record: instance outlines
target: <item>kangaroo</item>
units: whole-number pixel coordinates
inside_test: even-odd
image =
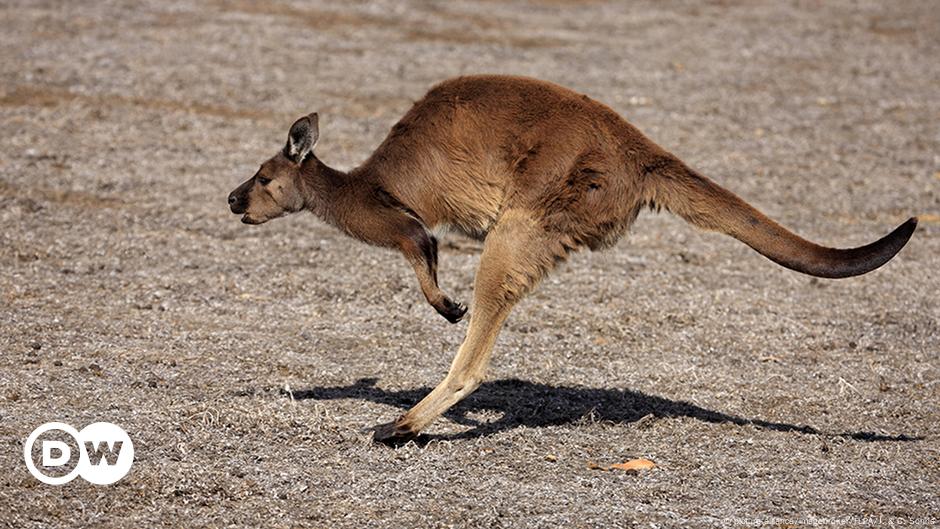
[[[814,244],[785,229],[734,194],[694,170],[649,139],[610,108],[588,97],[546,81],[514,76],[483,75],[454,78],[434,86],[394,127],[365,163],[345,173],[325,165],[313,152],[320,135],[317,112],[300,118],[291,126],[285,147],[228,196],[229,208],[246,224],[260,224],[289,213],[307,210],[353,237],[370,244],[399,250],[412,266],[425,299],[449,322],[458,322],[468,310],[440,289],[437,278],[437,242],[430,229],[442,224],[484,242],[474,284],[472,314],[466,335],[444,379],[419,403],[392,422],[374,427],[374,440],[396,445],[411,439],[453,405],[474,391],[482,383],[498,333],[514,305],[560,262],[580,248],[596,250],[611,246],[626,232],[643,208],[666,209],[700,228],[729,234],[781,266],[818,277],[841,278],[867,273],[886,263],[906,244],[917,226],[914,216],[877,242],[853,249],[835,249]]]

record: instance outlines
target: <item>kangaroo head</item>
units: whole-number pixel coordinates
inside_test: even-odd
[[[263,163],[255,174],[229,194],[228,201],[232,213],[243,215],[241,221],[247,224],[260,224],[275,218],[305,209],[304,173],[317,170],[319,164],[313,154],[313,148],[317,142],[319,134],[317,113],[313,113],[299,119],[291,126],[287,142],[283,150]]]

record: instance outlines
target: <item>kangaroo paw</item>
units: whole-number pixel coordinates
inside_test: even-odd
[[[451,323],[456,323],[460,321],[467,312],[467,308],[464,304],[452,301],[451,299],[445,297],[439,306],[435,306],[435,309],[446,319]]]

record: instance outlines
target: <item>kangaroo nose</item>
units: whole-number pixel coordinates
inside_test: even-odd
[[[228,203],[231,211],[236,214],[240,214],[244,213],[247,208],[245,197],[239,197],[238,189],[231,193],[228,197]]]

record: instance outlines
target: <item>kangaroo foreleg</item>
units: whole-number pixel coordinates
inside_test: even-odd
[[[423,294],[429,303],[445,318],[452,323],[457,323],[464,315],[467,309],[463,304],[455,302],[439,288],[437,276],[437,240],[416,220],[409,228],[408,233],[399,241],[399,247],[403,254],[413,267]]]

